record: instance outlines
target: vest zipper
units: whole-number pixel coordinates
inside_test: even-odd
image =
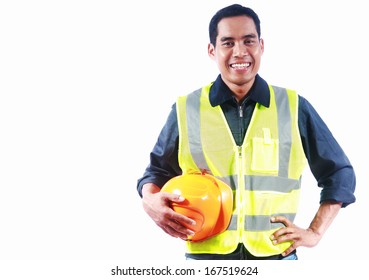
[[[243,118],[243,110],[242,105],[239,105],[239,117],[242,118]]]
[[[244,229],[244,225],[243,196],[245,185],[244,185],[243,164],[243,155],[242,146],[237,146],[238,152],[238,202],[237,200],[238,208],[237,214],[238,216],[238,224],[237,229],[239,233],[239,242],[242,242],[242,238]]]

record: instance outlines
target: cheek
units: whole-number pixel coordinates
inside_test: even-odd
[[[229,60],[231,56],[231,53],[229,52],[220,52],[222,53],[218,53],[217,58],[218,64],[224,65],[228,65],[229,64]]]
[[[260,48],[256,50],[253,54],[254,58],[258,60],[260,60],[261,56],[262,56],[264,51],[262,50],[264,49]]]

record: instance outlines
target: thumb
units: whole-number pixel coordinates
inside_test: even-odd
[[[182,202],[186,199],[182,196],[177,194],[169,194],[168,197],[169,200],[173,202]]]

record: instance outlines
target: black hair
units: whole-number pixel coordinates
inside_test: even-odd
[[[258,16],[251,8],[245,7],[239,4],[234,4],[223,8],[216,13],[212,18],[209,25],[209,33],[210,43],[214,45],[215,47],[216,43],[216,38],[218,34],[218,24],[223,18],[239,16],[247,16],[253,19],[253,20],[255,24],[257,33],[260,39],[261,32],[260,25],[260,21]]]

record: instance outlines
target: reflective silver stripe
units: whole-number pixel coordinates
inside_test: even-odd
[[[255,216],[245,215],[244,229],[248,231],[267,231],[271,229],[277,229],[275,228],[286,227],[281,223],[272,223],[270,220],[271,216],[267,215],[257,215]],[[277,214],[273,214],[273,216],[283,216],[290,220],[291,221],[293,221],[296,215],[297,214],[289,213],[281,213]]]
[[[293,190],[300,189],[300,185],[301,181],[293,179],[282,177],[259,176],[246,176],[245,179],[246,185],[245,183],[245,188],[246,190],[255,191],[275,191],[280,192],[287,193]]]
[[[227,229],[228,230],[237,230],[237,225],[238,217],[237,215],[233,215],[232,214],[230,223]]]
[[[278,118],[278,122],[279,146],[279,171],[278,175],[282,177],[288,177],[289,163],[291,148],[292,139],[291,132],[291,122],[290,109],[288,97],[286,89],[278,87],[272,86],[276,97],[276,101]]]
[[[186,107],[186,111],[187,111],[186,115],[188,134],[188,138],[190,150],[193,159],[197,166],[203,169],[210,170],[208,166],[202,149],[200,125],[200,101],[201,89],[198,89],[187,97]]]
[[[221,180],[226,183],[226,184],[232,188],[232,190],[237,190],[238,188],[238,178],[237,176],[233,176],[221,177],[217,176],[217,178]]]
[[[244,176],[245,186],[245,190],[254,191],[274,191],[278,192],[289,193],[290,191],[300,189],[301,183],[301,179],[294,179],[282,177],[274,176],[275,177],[268,176],[246,175]],[[234,190],[238,190],[238,178],[235,174],[235,176],[220,177],[218,176],[216,177],[224,182]]]

